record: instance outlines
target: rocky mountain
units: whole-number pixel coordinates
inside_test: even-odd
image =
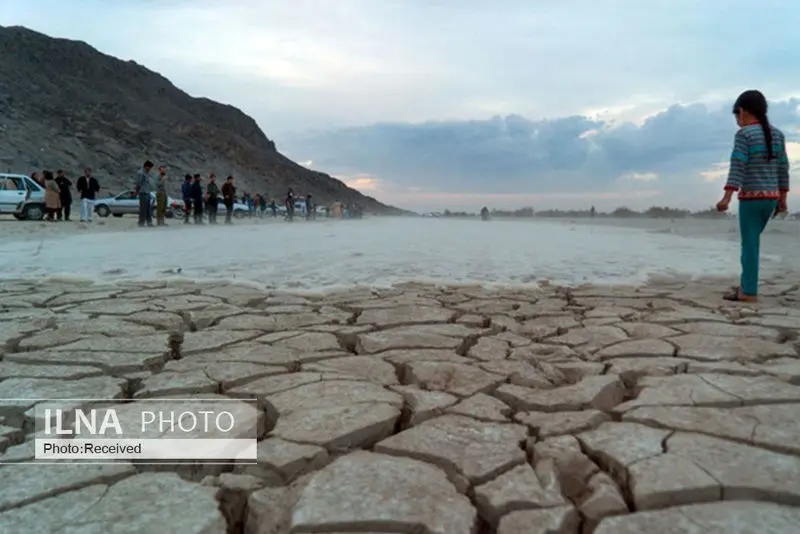
[[[183,174],[199,172],[205,176],[212,170],[220,178],[230,174],[236,175],[240,192],[259,192],[281,197],[290,186],[300,195],[313,194],[319,204],[337,201],[360,204],[367,212],[388,214],[401,212],[353,189],[329,175],[304,168],[281,154],[252,118],[233,106],[191,96],[174,85],[166,78],[132,61],[123,61],[100,52],[83,42],[52,38],[25,27],[0,27],[0,169],[27,174],[35,170],[63,168],[76,177],[86,165],[92,166],[106,193],[130,187],[134,173],[146,159],[169,166],[176,193]]]

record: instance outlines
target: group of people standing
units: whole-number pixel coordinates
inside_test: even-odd
[[[195,224],[203,224],[203,216],[204,206],[208,217],[209,224],[217,224],[217,217],[220,198],[226,208],[225,223],[231,225],[236,192],[233,175],[227,177],[221,188],[216,182],[216,175],[212,172],[209,176],[209,182],[204,191],[201,174],[185,175],[181,190],[185,207],[184,212],[184,223],[188,225],[192,216]]]
[[[225,224],[231,224],[236,198],[235,178],[229,175],[220,188],[212,171],[209,175],[209,182],[204,188],[201,174],[186,174],[180,189],[184,205],[184,224],[188,224],[193,220],[194,224],[204,224],[204,211],[209,224],[217,224],[218,207],[221,200],[225,208]],[[159,167],[157,177],[153,172],[154,164],[147,160],[137,174],[134,190],[139,200],[139,227],[164,226],[168,201],[167,188],[168,177],[165,166]],[[262,195],[251,196],[247,193],[242,200],[248,207],[248,212],[251,216],[256,213],[264,214],[268,205],[266,197]],[[294,191],[290,188],[284,203],[286,210],[286,219],[290,221],[294,219],[296,200]],[[305,197],[304,212],[306,219],[315,218],[315,208],[310,194]],[[151,192],[155,192],[156,200],[156,225],[152,223]],[[277,206],[273,200],[270,204],[273,216],[277,216]]]
[[[73,185],[71,180],[66,176],[64,170],[57,170],[55,177],[50,170],[44,170],[41,174],[34,172],[29,176],[45,190],[45,205],[47,213],[46,220],[51,222],[60,221],[70,221],[73,198],[71,189]],[[84,169],[84,175],[77,180],[76,188],[80,196],[81,203],[80,222],[91,222],[96,196],[100,189],[99,183],[92,175],[92,169],[88,167]]]
[[[287,221],[293,221],[294,219],[296,209],[297,199],[292,188],[289,188],[287,194],[284,204],[286,211],[286,215],[285,217]],[[303,207],[306,220],[316,219],[316,208],[313,202],[312,195],[308,194],[305,198],[304,203],[301,204]]]
[[[207,211],[209,224],[217,224],[218,200],[222,199],[226,209],[225,223],[230,225],[233,212],[233,207],[236,191],[233,176],[228,176],[220,189],[213,172],[209,176],[209,185],[204,189],[201,182],[202,178],[200,174],[191,175],[186,174],[181,188],[185,209],[184,223],[188,224],[192,215],[196,224],[203,224],[203,212]],[[156,201],[156,226],[165,226],[167,203],[167,184],[168,178],[165,166],[159,167],[157,176],[152,172],[154,165],[151,161],[146,161],[138,173],[135,181],[134,190],[139,200],[139,227],[153,227],[151,205],[152,200],[151,193],[155,191]]]
[[[231,224],[235,204],[237,200],[234,176],[228,176],[221,186],[217,183],[215,174],[211,172],[208,178],[208,184],[204,187],[201,174],[185,175],[181,188],[184,206],[184,223],[203,224],[203,216],[207,215],[209,224],[216,224],[220,200],[225,208],[225,224]],[[138,223],[140,227],[166,226],[166,219],[168,199],[167,188],[168,183],[167,168],[161,165],[156,174],[154,162],[147,160],[136,174],[133,192],[138,199]],[[70,221],[73,183],[61,169],[54,174],[46,169],[40,174],[35,172],[30,175],[45,191],[46,216],[48,221]],[[75,185],[80,197],[80,222],[91,222],[94,210],[94,204],[101,186],[92,174],[92,169],[87,167]],[[316,219],[316,207],[310,194],[298,199],[291,187],[283,201],[286,221],[294,221],[296,209],[301,209],[302,216],[307,220]],[[266,196],[245,194],[240,201],[245,205],[250,216],[259,214],[263,217],[269,208],[274,218],[278,216],[278,206],[274,200],[269,201]],[[335,212],[340,203],[335,203],[333,211],[326,209],[328,216],[347,216],[347,209],[341,205],[341,213]],[[153,195],[155,196],[155,225],[152,211]],[[350,216],[361,214],[353,205]]]

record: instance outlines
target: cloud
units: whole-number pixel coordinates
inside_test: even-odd
[[[667,201],[706,206],[719,192],[719,181],[724,178],[736,127],[729,107],[695,104],[687,106],[674,105],[637,124],[606,122],[581,116],[536,121],[515,115],[484,120],[427,122],[418,124],[392,123],[308,132],[286,137],[280,145],[291,156],[313,158],[318,167],[348,175],[365,173],[397,188],[412,187],[429,194],[540,195],[554,199],[561,194],[595,195],[658,186]],[[770,115],[775,125],[782,128],[790,141],[788,152],[800,160],[800,128],[799,98],[772,103]]]
[[[4,0],[0,5],[0,24],[22,24],[58,36],[82,39],[110,54],[133,59],[163,73],[188,91],[238,105],[255,117],[271,135],[312,127],[354,125],[378,122],[418,122],[519,114],[535,120],[577,115],[599,120],[633,120],[674,103],[707,102],[730,96],[754,83],[781,99],[800,84],[800,35],[795,28],[800,6],[780,0],[764,0],[756,5],[748,0],[651,0],[647,2],[576,0],[504,0],[488,11],[483,0],[406,0],[402,2],[365,0],[244,0],[222,3],[212,0],[138,0],[65,2],[53,0]],[[770,39],[742,39],[756,17],[760,28],[769,28]]]
[[[728,172],[728,162],[720,162],[714,164],[709,168],[700,172],[699,174],[700,178],[707,182],[722,182],[726,179]]]
[[[633,172],[623,175],[621,179],[626,180],[641,182],[649,182],[658,180],[659,178],[658,174],[651,172],[643,172],[645,173],[637,172]]]
[[[515,205],[515,198],[537,198],[542,202],[580,202],[590,198],[613,200],[629,194],[631,202],[649,202],[657,190],[661,202],[709,203],[717,194],[734,129],[729,103],[741,90],[757,86],[775,101],[770,116],[797,143],[797,89],[800,78],[800,34],[795,28],[800,6],[781,0],[651,0],[639,3],[628,0],[504,0],[488,11],[484,0],[293,0],[244,0],[222,3],[212,0],[137,0],[64,2],[55,0],[3,0],[0,4],[0,25],[21,24],[54,36],[85,40],[105,53],[133,60],[161,73],[188,92],[232,104],[250,114],[287,154],[313,168],[344,176],[382,199],[437,200],[437,195],[462,195],[466,204],[488,196]],[[756,38],[767,27],[770,38]],[[800,146],[790,148],[800,161]]]
[[[374,177],[367,175],[358,175],[352,177],[336,176],[341,180],[349,187],[353,188],[366,193],[373,192],[377,190],[380,190],[381,184],[380,180]]]

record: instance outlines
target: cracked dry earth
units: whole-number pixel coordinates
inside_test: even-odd
[[[0,404],[0,531],[50,533],[274,534],[312,532],[498,533],[503,534],[796,533],[800,522],[800,357],[800,286],[790,279],[766,283],[759,307],[724,304],[716,295],[719,286],[698,283],[641,287],[590,287],[492,291],[474,287],[439,288],[411,283],[382,291],[362,289],[317,296],[259,292],[249,288],[180,282],[104,286],[63,283],[4,282],[0,306],[0,398],[98,398],[199,397],[258,398],[263,411],[258,465],[189,465],[157,469],[125,462],[109,465],[12,465],[33,458],[29,416],[33,402]]]

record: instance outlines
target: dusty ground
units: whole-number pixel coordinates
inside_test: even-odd
[[[193,534],[319,532],[386,532],[544,534],[675,532],[716,533],[789,533],[800,525],[800,345],[800,279],[777,279],[763,286],[763,301],[758,307],[724,304],[711,284],[605,288],[586,287],[494,292],[474,287],[403,286],[385,291],[358,290],[315,297],[260,293],[249,288],[195,284],[141,283],[106,287],[60,283],[4,282],[0,305],[0,398],[126,398],[203,396],[256,397],[263,403],[265,428],[257,466],[194,466],[171,473],[125,463],[100,466],[4,465],[0,470],[0,532]],[[0,401],[0,460],[10,464],[33,458],[25,413],[33,403]],[[168,338],[173,331],[185,332],[179,352],[168,348]]]
[[[18,221],[12,217],[0,217],[0,242],[24,239],[48,239],[65,235],[126,231],[131,230],[157,232],[168,232],[182,229],[191,230],[194,225],[183,225],[183,219],[166,219],[167,228],[138,229],[138,216],[128,214],[118,218],[113,216],[102,218],[95,215],[92,223],[81,223],[77,218],[80,213],[73,210],[72,221],[51,222],[43,221]],[[282,218],[275,219],[268,217],[261,219],[256,217],[252,218],[245,217],[240,219],[234,219],[235,225],[264,224],[268,223],[283,222]],[[224,213],[219,219],[220,223],[224,222]]]

